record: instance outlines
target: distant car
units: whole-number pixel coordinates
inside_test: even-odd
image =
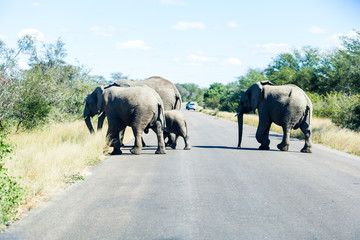
[[[186,105],[186,109],[189,110],[195,110],[195,103],[188,102]]]

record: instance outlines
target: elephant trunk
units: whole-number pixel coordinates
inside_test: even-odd
[[[241,148],[241,144],[243,131],[243,115],[244,114],[241,113],[237,114],[238,122],[238,144],[237,148]]]
[[[87,126],[91,134],[95,133],[94,132],[94,131],[91,121],[90,116],[86,116],[84,119]]]

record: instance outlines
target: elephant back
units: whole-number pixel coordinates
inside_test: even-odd
[[[175,85],[171,82],[170,81],[163,78],[161,77],[155,76],[149,78],[142,81],[130,81],[125,79],[121,79],[114,82],[113,84],[109,85],[110,86],[116,86],[120,87],[127,86],[133,87],[137,86],[141,86],[145,85],[153,89],[158,93],[161,98],[164,105],[164,109],[167,110],[174,110],[172,109],[180,110],[182,99],[181,101],[181,96]]]
[[[176,109],[180,111],[182,99],[181,101],[181,96],[175,85],[171,82],[170,81],[163,78],[161,77],[156,76],[143,80],[142,82],[148,86],[154,89],[159,95],[163,101],[164,105],[165,111]]]

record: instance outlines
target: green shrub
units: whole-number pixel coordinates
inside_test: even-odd
[[[343,127],[356,131],[360,131],[360,95],[355,95],[349,96],[342,94],[344,95],[340,95],[337,104],[337,109],[331,117],[332,122],[341,127]]]
[[[7,132],[4,126],[0,125],[0,232],[3,226],[9,221],[13,220],[17,212],[19,204],[23,197],[25,192],[23,188],[19,185],[15,178],[8,175],[6,168],[4,168],[5,163],[9,158],[12,151],[12,146],[7,142],[6,138]]]
[[[357,131],[360,131],[360,95],[349,95],[344,93],[338,92],[332,92],[324,96],[316,93],[307,93],[312,102],[313,106],[313,115],[317,117],[329,118],[338,126],[346,128]]]

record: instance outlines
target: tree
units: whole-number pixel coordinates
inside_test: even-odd
[[[103,82],[104,78],[99,76],[95,77],[89,77],[89,71],[84,68],[65,63],[66,52],[65,45],[59,38],[54,44],[47,44],[39,42],[30,36],[26,36],[18,40],[18,50],[8,49],[2,41],[0,44],[0,59],[6,60],[0,67],[3,70],[0,75],[0,102],[3,107],[0,110],[0,118],[7,120],[13,120],[17,122],[18,127],[21,125],[27,129],[33,128],[50,120],[60,121],[71,118],[80,118],[83,106],[83,102],[87,93],[97,86],[99,82]],[[17,58],[20,53],[28,57],[28,61],[29,69],[23,70],[18,67]]]
[[[264,75],[262,70],[258,69],[249,69],[245,75],[237,78],[238,80],[238,90],[243,91],[244,91],[250,87],[252,85],[257,82],[268,80],[267,79]]]
[[[111,75],[111,78],[113,82],[114,82],[118,80],[124,79],[128,79],[128,76],[124,76],[124,74],[120,72],[116,72],[114,73],[109,74]]]
[[[175,85],[181,95],[183,101],[187,102],[188,101],[194,101],[198,103],[198,104],[202,104],[203,100],[204,90],[200,88],[197,84],[193,83],[187,83],[181,84],[177,83]]]
[[[209,89],[205,90],[204,95],[204,102],[205,106],[214,109],[218,108],[220,105],[220,99],[223,94],[227,91],[226,87],[223,84],[219,83],[215,83],[211,84]]]

